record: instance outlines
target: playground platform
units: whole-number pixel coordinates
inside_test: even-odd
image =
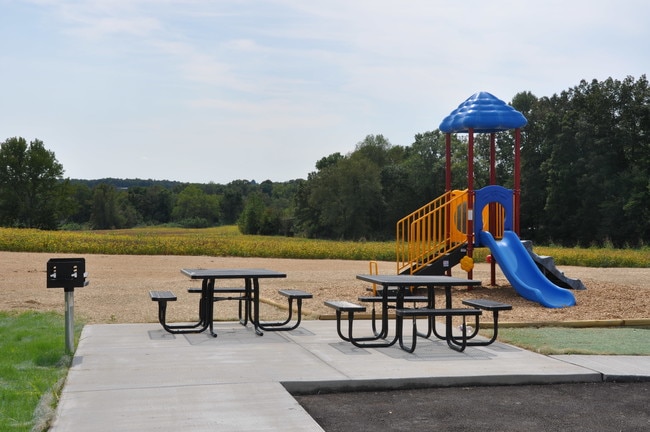
[[[335,321],[305,321],[296,331],[281,333],[265,333],[262,337],[236,323],[216,323],[217,339],[205,334],[172,335],[164,332],[159,324],[117,324],[87,325],[84,329],[62,392],[51,432],[83,431],[215,431],[319,431],[323,430],[295,400],[292,393],[368,390],[385,390],[437,386],[509,385],[616,381],[650,381],[650,357],[561,355],[545,356],[498,342],[486,347],[469,347],[461,353],[449,349],[444,341],[421,341],[412,355],[397,347],[374,349],[358,349],[338,338]]]

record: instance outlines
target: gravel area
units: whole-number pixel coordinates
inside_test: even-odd
[[[324,300],[335,299],[356,300],[358,296],[365,294],[368,284],[356,279],[355,275],[369,272],[369,262],[337,260],[305,260],[225,257],[91,255],[79,255],[85,258],[90,285],[75,290],[75,316],[81,317],[88,323],[136,323],[157,321],[157,306],[149,299],[148,290],[172,290],[179,299],[168,307],[168,315],[171,321],[193,321],[197,316],[198,295],[187,293],[187,288],[200,284],[179,273],[181,268],[267,268],[287,273],[287,279],[271,279],[262,281],[263,317],[273,318],[285,313],[275,305],[284,305],[287,301],[276,293],[281,288],[301,289],[312,293],[314,298],[303,303],[309,319],[315,319],[324,314],[331,315],[332,311],[323,305]],[[512,304],[514,310],[501,313],[500,322],[539,322],[593,320],[630,320],[650,318],[650,269],[561,267],[562,271],[569,277],[581,279],[588,289],[575,292],[577,306],[560,309],[549,309],[519,297],[497,267],[496,286],[490,286],[490,265],[477,262],[472,276],[483,281],[483,287],[471,289],[459,288],[454,297],[458,304],[465,298],[487,298]],[[46,263],[51,258],[74,257],[78,255],[0,252],[0,288],[3,294],[0,311],[45,310],[64,312],[63,289],[46,289]],[[219,319],[229,320],[236,317],[236,302],[220,302],[217,307]],[[378,262],[379,272],[383,274],[394,274],[396,270],[393,262]],[[459,269],[454,272],[454,276],[467,277],[466,273]]]

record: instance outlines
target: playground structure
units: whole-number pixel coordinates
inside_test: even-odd
[[[480,92],[471,96],[441,122],[439,129],[446,134],[446,193],[397,222],[397,274],[451,274],[451,269],[458,264],[468,273],[468,278],[472,278],[474,247],[488,247],[491,253],[491,284],[495,285],[495,266],[497,263],[513,287],[522,297],[550,308],[566,307],[575,305],[575,296],[568,288],[585,289],[581,282],[567,278],[557,270],[550,257],[540,257],[527,249],[519,238],[520,226],[520,129],[527,124],[526,118],[512,107],[487,92]],[[496,184],[496,133],[514,129],[514,186],[512,190]],[[452,190],[451,183],[451,133],[468,133],[467,172],[467,190]],[[490,133],[490,185],[474,191],[474,136],[478,133]]]

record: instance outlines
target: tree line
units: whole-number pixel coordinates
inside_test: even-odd
[[[398,220],[442,194],[445,188],[445,136],[438,129],[416,134],[410,146],[395,146],[382,135],[367,135],[349,154],[334,153],[320,158],[307,178],[283,182],[237,180],[227,184],[192,184],[170,181],[110,179],[94,180],[63,179],[63,168],[42,141],[11,137],[0,146],[0,224],[4,226],[35,227],[45,229],[108,229],[165,224],[192,227],[237,224],[243,233],[357,240],[393,240]],[[522,130],[521,153],[521,236],[541,244],[639,246],[650,243],[650,88],[644,75],[638,79],[581,81],[579,85],[552,96],[539,98],[529,92],[517,93],[510,104],[529,120]],[[512,188],[514,165],[512,132],[497,133],[497,184]],[[452,179],[454,188],[466,188],[467,156],[467,135],[452,135]],[[489,135],[477,135],[475,141],[475,189],[489,184]]]

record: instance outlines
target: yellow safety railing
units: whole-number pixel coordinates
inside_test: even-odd
[[[370,261],[369,264],[369,274],[374,275],[378,275],[378,263],[375,261]],[[377,287],[376,283],[372,283],[372,292],[373,296],[377,296]]]
[[[396,231],[397,246],[396,253],[398,274],[403,273],[408,269],[411,274],[417,273],[421,269],[442,255],[460,246],[466,241],[467,231],[467,190],[461,191],[456,190],[448,192],[407,216],[398,221]]]
[[[465,244],[467,240],[467,208],[468,190],[455,190],[446,193],[407,216],[398,221],[396,232],[397,246],[396,250],[397,264],[397,273],[400,274],[408,270],[411,275],[415,273],[443,255]],[[482,209],[483,219],[483,230],[490,231],[496,239],[502,238],[504,230],[505,210],[499,203],[491,203]],[[490,227],[490,206],[493,206],[494,226]]]

